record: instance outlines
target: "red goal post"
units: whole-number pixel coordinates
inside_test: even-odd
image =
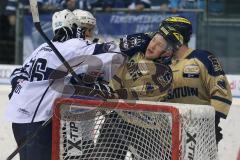
[[[167,103],[143,101],[119,100],[104,101],[98,100],[75,99],[71,98],[60,98],[55,101],[53,114],[52,149],[52,160],[75,159],[124,159],[142,159],[177,160],[184,159],[205,160],[209,159],[213,160],[217,159],[217,150],[215,136],[214,109],[210,106]],[[198,131],[200,133],[195,132],[199,127],[202,132]]]

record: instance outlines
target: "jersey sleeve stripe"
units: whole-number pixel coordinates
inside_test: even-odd
[[[233,102],[229,100],[218,96],[212,96],[211,99],[214,99],[220,101],[229,105],[233,104],[231,103]]]
[[[115,75],[114,74],[113,79],[120,84],[123,89],[123,87],[122,80],[117,76]]]

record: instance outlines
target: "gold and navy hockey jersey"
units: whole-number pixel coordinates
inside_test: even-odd
[[[189,49],[183,58],[178,60],[172,59],[172,63],[170,66],[172,70],[173,74],[173,89],[168,96],[168,100],[167,101],[171,102],[191,104],[201,104],[210,105],[214,107],[216,111],[221,113],[222,117],[226,117],[229,111],[232,101],[232,97],[230,88],[229,83],[227,79],[220,63],[218,59],[212,54],[206,51],[202,50],[195,50]]]
[[[172,73],[170,67],[164,64],[154,61],[145,59],[143,54],[139,52],[132,57],[123,64],[118,70],[110,82],[110,86],[119,94],[119,98],[126,99],[142,100],[157,101],[163,101],[167,97],[168,93],[171,88],[172,78]]]

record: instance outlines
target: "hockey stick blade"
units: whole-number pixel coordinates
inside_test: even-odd
[[[14,150],[15,151],[11,153],[7,158],[7,160],[12,160],[17,153],[19,153],[20,150],[31,140],[36,136],[39,132],[40,131],[46,127],[51,121],[52,117],[51,117],[46,121],[31,134],[27,137],[23,143]]]

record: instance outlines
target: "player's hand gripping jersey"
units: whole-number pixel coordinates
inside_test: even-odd
[[[226,117],[229,111],[232,100],[232,97],[229,84],[222,68],[218,59],[212,54],[206,51],[200,50],[193,50],[189,49],[184,58],[177,60],[172,59],[172,63],[170,66],[173,72],[173,79],[174,77],[173,86],[173,90],[168,96],[168,101],[173,102],[182,103],[201,104],[212,105],[218,112],[222,113],[222,117]]]
[[[128,99],[144,100],[157,101],[163,101],[166,97],[171,86],[172,80],[172,73],[170,67],[164,64],[157,61],[148,60],[144,58],[144,54],[139,52],[132,57],[118,69],[116,74],[110,82],[110,86],[112,87],[114,91],[118,93],[119,98]]]
[[[34,122],[44,121],[50,117],[52,113],[52,105],[55,99],[63,95],[64,81],[60,84],[48,79],[54,79],[53,73],[58,73],[56,72],[62,69],[66,73],[66,69],[61,62],[56,56],[48,45],[44,43],[35,50],[31,56],[26,59],[21,69],[17,69],[12,75],[12,82],[15,86],[12,96],[7,107],[6,118],[12,122],[21,123],[30,123],[34,118]],[[98,76],[100,73],[106,81],[115,73],[116,68],[121,65],[123,58],[120,54],[108,53],[101,54],[101,47],[97,44],[87,44],[87,42],[82,39],[76,39],[71,39],[64,42],[54,42],[55,46],[63,56],[69,63],[78,74],[88,71],[93,72],[88,74],[93,74],[97,72]],[[91,64],[91,59],[92,61],[94,56],[95,58],[94,64]],[[96,59],[100,63],[96,65]],[[63,78],[66,74],[65,75],[58,77]],[[71,96],[69,92],[67,96]],[[19,84],[19,79],[21,80]]]

